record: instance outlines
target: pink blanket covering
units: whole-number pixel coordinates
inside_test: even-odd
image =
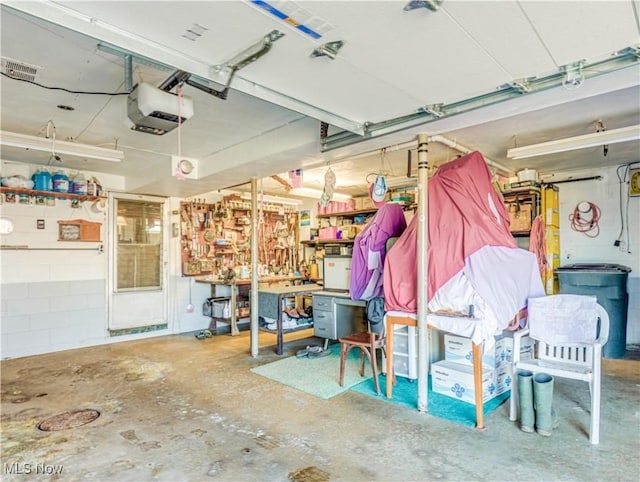
[[[428,184],[428,297],[429,301],[444,284],[464,267],[466,258],[484,246],[500,246],[517,248],[509,229],[509,218],[503,201],[493,187],[490,173],[480,152],[474,152],[440,167]],[[387,255],[384,270],[384,282],[385,310],[417,313],[417,235],[418,219],[415,215],[408,227]]]

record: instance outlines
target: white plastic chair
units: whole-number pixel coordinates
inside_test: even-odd
[[[602,346],[607,342],[609,333],[609,318],[605,309],[595,301],[595,297],[576,295],[553,295],[529,300],[528,324],[525,329],[514,333],[513,354],[513,378],[517,377],[518,370],[526,370],[536,373],[544,372],[555,377],[574,379],[588,382],[591,396],[590,430],[589,435],[591,444],[599,444]],[[528,335],[534,339],[535,345],[531,360],[521,360],[521,339]],[[510,420],[515,421],[517,416],[517,384],[514,382],[510,400]]]

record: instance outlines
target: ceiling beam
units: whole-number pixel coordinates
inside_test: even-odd
[[[561,87],[565,95],[564,102],[575,100],[574,92],[590,90],[586,86],[587,81],[592,82],[595,78],[609,76],[623,70],[634,77],[635,86],[638,84],[639,49],[635,47],[628,47],[612,54],[604,59],[590,62],[580,61],[581,81],[570,89],[566,86],[575,73],[564,66],[554,73],[516,80],[493,91],[447,104],[436,104],[420,107],[417,112],[375,123],[367,123],[365,136],[345,131],[332,134],[321,139],[323,152],[409,129],[419,127],[423,130],[425,125],[463,114],[479,111],[504,102],[527,97]],[[529,110],[537,110],[535,101]]]

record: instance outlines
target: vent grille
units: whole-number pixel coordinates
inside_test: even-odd
[[[15,79],[30,81],[34,81],[40,67],[11,59],[9,58],[2,57],[1,64],[2,72]]]

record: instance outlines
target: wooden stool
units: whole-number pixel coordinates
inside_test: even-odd
[[[344,386],[344,375],[346,358],[350,350],[355,347],[360,348],[360,376],[364,376],[364,363],[366,355],[371,365],[377,394],[380,395],[380,387],[378,377],[377,359],[376,354],[376,349],[381,348],[386,357],[385,338],[378,334],[370,332],[361,332],[343,337],[339,339],[341,349],[340,364],[340,375],[339,382],[340,386]]]

